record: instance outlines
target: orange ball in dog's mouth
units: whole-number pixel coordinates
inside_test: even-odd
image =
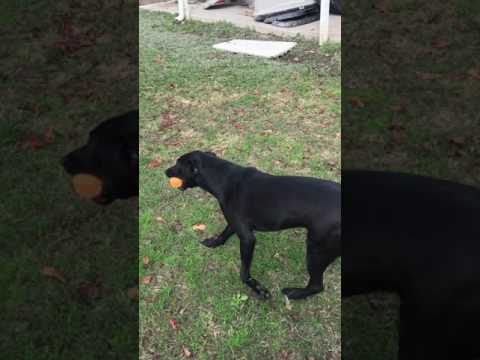
[[[75,191],[80,197],[88,199],[92,199],[100,195],[102,191],[103,185],[102,180],[94,175],[86,174],[76,174],[72,179],[73,187]]]
[[[182,187],[183,183],[183,180],[179,178],[175,177],[171,177],[169,180],[170,186],[171,186],[176,189]]]

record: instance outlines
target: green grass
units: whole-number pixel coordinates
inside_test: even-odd
[[[246,286],[239,279],[239,240],[234,236],[224,247],[209,249],[199,244],[199,240],[221,231],[226,224],[217,203],[212,197],[197,189],[182,193],[169,187],[163,171],[182,154],[195,149],[211,150],[234,162],[252,165],[274,174],[295,174],[340,180],[340,46],[331,44],[322,47],[301,39],[291,54],[279,59],[269,60],[220,52],[211,47],[214,43],[235,37],[268,39],[268,37],[222,23],[213,25],[199,23],[175,24],[173,16],[159,13],[140,12],[140,109],[141,113],[140,216],[140,258],[149,257],[148,266],[140,261],[140,277],[152,276],[151,282],[140,286],[140,359],[155,359],[167,353],[170,359],[182,358],[182,347],[189,349],[197,359],[277,359],[289,352],[288,359],[302,359],[312,355],[315,359],[340,358],[340,260],[326,271],[326,291],[305,301],[293,302],[288,307],[279,289],[286,286],[304,285],[307,278],[304,259],[305,231],[297,229],[275,233],[259,233],[252,272],[272,293],[272,301],[262,302],[254,299]],[[204,232],[193,231],[192,226],[199,223],[208,225]],[[161,166],[153,168],[147,166],[151,160],[158,160]],[[174,330],[169,320],[175,320],[179,327]]]
[[[127,296],[127,288],[137,286],[138,237],[136,201],[117,202],[104,209],[74,197],[69,182],[60,165],[61,158],[69,151],[86,141],[89,130],[105,119],[136,106],[132,95],[136,85],[128,82],[137,69],[135,64],[124,64],[124,82],[112,87],[111,79],[115,76],[105,65],[117,66],[126,53],[136,56],[135,48],[125,51],[125,43],[134,44],[137,36],[124,31],[129,24],[124,14],[137,7],[112,10],[102,5],[92,12],[98,2],[89,0],[73,5],[60,2],[23,0],[8,8],[8,16],[0,10],[1,70],[0,142],[2,194],[0,204],[0,324],[0,351],[4,359],[103,359],[136,358],[137,354],[138,305]],[[62,38],[62,21],[72,24],[75,29],[78,41],[85,45],[74,52],[64,52],[54,44]],[[53,143],[36,150],[23,146],[24,140],[34,134],[41,142],[48,128],[53,128]],[[54,267],[65,278],[65,283],[42,275],[44,266]],[[89,41],[106,34],[126,42],[105,42],[96,44]],[[84,296],[87,289],[100,292],[98,297]]]

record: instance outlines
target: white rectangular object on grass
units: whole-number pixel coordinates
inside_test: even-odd
[[[263,57],[272,58],[280,56],[284,54],[294,47],[298,43],[294,42],[270,41],[248,40],[235,39],[233,40],[213,45],[214,48],[231,52]]]

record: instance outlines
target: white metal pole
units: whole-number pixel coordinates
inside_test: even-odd
[[[329,36],[328,31],[329,30],[330,0],[321,0],[320,3],[320,12],[319,33],[319,44],[322,44],[327,41]]]
[[[176,18],[177,21],[183,21],[185,18],[185,7],[184,3],[188,1],[186,0],[177,0],[178,6],[178,15]]]

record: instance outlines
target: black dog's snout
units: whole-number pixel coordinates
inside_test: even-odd
[[[173,172],[173,168],[170,168],[166,170],[165,173],[167,177],[172,177],[174,176]]]
[[[72,173],[73,171],[73,163],[70,153],[62,158],[60,162],[62,167],[69,173]]]

